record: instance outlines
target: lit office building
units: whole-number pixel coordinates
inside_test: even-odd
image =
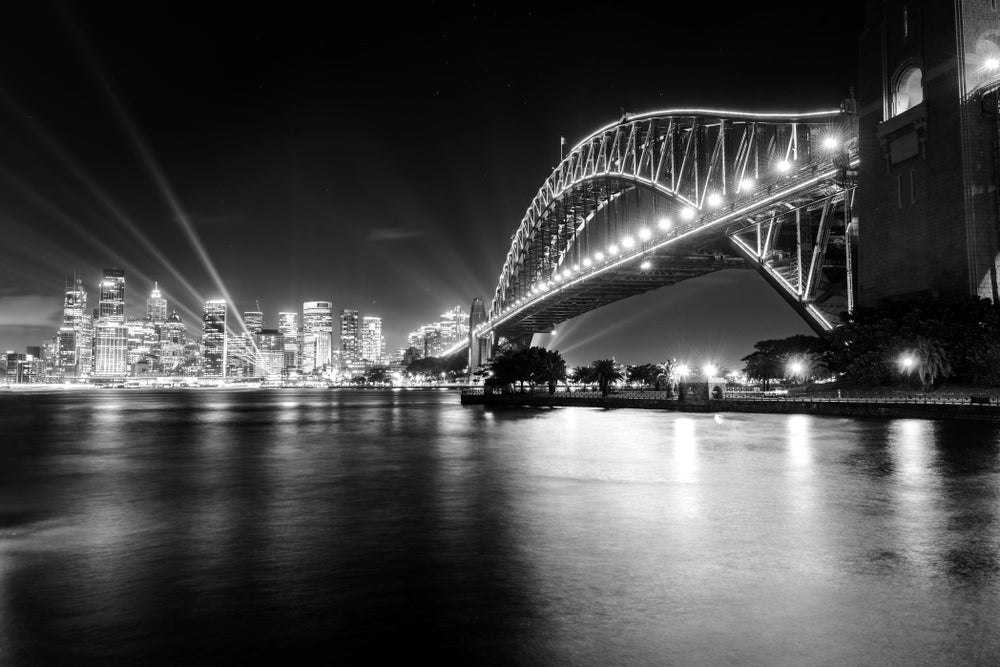
[[[303,303],[303,316],[301,350],[302,368],[303,373],[310,373],[329,366],[331,362],[331,357],[333,334],[333,310],[332,303],[327,301],[310,301]]]
[[[361,327],[361,359],[372,364],[380,364],[384,355],[384,340],[382,336],[382,318],[374,316],[366,316],[362,318]]]
[[[158,283],[154,281],[154,287],[147,299],[146,315],[148,320],[157,323],[163,323],[167,318],[167,300],[162,296],[158,287]]]
[[[258,310],[254,311],[247,311],[243,313],[243,319],[246,330],[249,334],[254,335],[258,333],[263,329],[264,319],[263,313]]]
[[[342,363],[346,365],[356,362],[360,360],[360,346],[359,313],[357,310],[346,309],[341,311],[340,343]]]
[[[179,371],[185,360],[185,348],[188,342],[186,328],[175,311],[170,315],[159,329],[159,359],[158,368],[164,372],[170,374]]]
[[[227,304],[225,300],[210,300],[205,302],[203,310],[203,323],[201,347],[202,367],[202,374],[207,377],[224,377],[228,361],[228,346],[226,322]]]
[[[256,334],[257,356],[257,367],[255,371],[255,376],[261,376],[271,379],[280,378],[285,368],[285,342],[283,334],[278,329],[262,329]]]
[[[297,313],[293,312],[279,312],[278,317],[278,331],[283,335],[285,356],[284,366],[287,371],[298,368],[299,352],[299,333],[297,321]]]
[[[94,354],[93,374],[98,377],[121,377],[127,374],[128,366],[128,332],[125,320],[125,280],[124,271],[117,269],[105,269],[103,279],[100,284],[100,301],[94,328]]]
[[[59,374],[65,377],[78,377],[88,374],[91,368],[92,350],[92,318],[86,311],[87,294],[83,287],[82,279],[75,277],[73,283],[66,287],[64,300],[63,323],[57,334],[57,357],[56,364]]]

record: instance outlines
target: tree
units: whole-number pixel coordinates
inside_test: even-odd
[[[554,394],[556,384],[561,381],[565,381],[567,376],[567,372],[565,360],[561,356],[558,351],[541,348],[537,348],[540,352],[537,358],[537,366],[534,370],[533,377],[536,382],[548,384],[549,394]]]
[[[824,379],[830,376],[826,360],[820,355],[814,352],[806,352],[788,355],[785,364],[785,377],[801,383],[808,383],[818,379]]]
[[[596,381],[599,385],[602,396],[607,396],[609,392],[609,387],[610,383],[623,379],[623,375],[613,359],[602,359],[593,361],[590,368],[592,381]]]
[[[952,374],[952,365],[947,350],[939,341],[920,336],[916,339],[913,352],[916,362],[916,371],[924,389],[930,388],[938,378],[946,378]]]
[[[627,380],[631,383],[635,383],[643,385],[654,385],[658,376],[662,374],[661,367],[655,364],[649,363],[644,364],[631,365],[626,368]]]
[[[391,384],[391,376],[388,368],[384,366],[372,366],[366,374],[367,381],[372,384]]]

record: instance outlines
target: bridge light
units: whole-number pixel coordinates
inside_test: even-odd
[[[582,261],[583,266],[586,267],[590,267],[592,263],[592,260],[588,257],[589,258],[584,258]]]
[[[746,192],[752,190],[755,184],[754,178],[748,178],[741,179],[738,191],[741,192]]]
[[[682,363],[675,368],[675,373],[679,378],[683,378],[690,374],[690,369],[687,365]]]
[[[779,172],[786,173],[791,169],[791,163],[787,160],[783,160],[778,163],[777,168]]]
[[[600,251],[599,251],[595,253],[595,259],[598,261],[602,261],[604,258],[604,253]]]
[[[651,267],[651,263],[647,260],[641,263],[640,268],[643,270],[647,270]]]
[[[672,221],[667,217],[662,217],[658,222],[658,226],[663,230],[668,230],[672,225]]]
[[[608,249],[609,254],[612,255],[618,254],[619,250],[618,246],[616,244],[612,244]]]
[[[683,219],[687,221],[692,220],[695,216],[695,212],[692,208],[688,207],[681,208],[680,214]]]
[[[649,239],[651,235],[650,231],[646,228],[642,228],[638,233],[641,240],[645,241]]]
[[[626,249],[631,248],[635,245],[635,241],[633,237],[627,236],[622,240],[622,244]]]
[[[720,194],[713,192],[708,195],[707,200],[709,206],[714,207],[719,206],[722,202],[722,198]]]
[[[573,273],[574,272],[578,272],[580,269],[580,265],[578,264],[574,264],[572,268]]]
[[[562,276],[567,279],[571,277],[571,273],[568,269],[563,271]]]
[[[839,143],[836,137],[832,136],[828,136],[823,139],[822,144],[824,148],[828,150],[832,150],[836,149]]]

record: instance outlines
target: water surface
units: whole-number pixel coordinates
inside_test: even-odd
[[[687,415],[671,412],[577,408],[525,410],[461,407],[454,392],[265,391],[114,391],[0,396],[0,664],[174,664],[184,661],[320,661],[428,658],[454,662],[729,664],[977,664],[1000,660],[1000,428],[991,424],[770,415]]]

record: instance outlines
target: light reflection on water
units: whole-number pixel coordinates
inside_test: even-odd
[[[840,664],[844,663],[989,662],[1000,656],[999,428],[995,425],[915,420],[881,421],[774,415],[694,415],[632,410],[494,410],[459,407],[456,394],[442,392],[134,392],[2,397],[0,459],[0,664],[287,660],[327,651],[368,658],[429,655],[492,662]]]

